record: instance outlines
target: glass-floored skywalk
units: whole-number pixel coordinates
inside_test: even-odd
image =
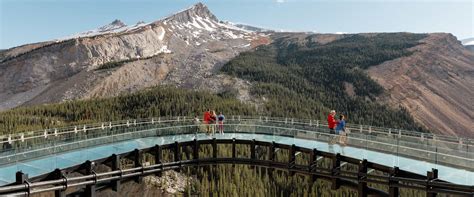
[[[59,130],[45,131],[41,135],[34,137],[21,136],[17,138],[9,137],[9,143],[20,145],[34,139],[40,141],[41,146],[30,145],[21,150],[16,150],[12,153],[4,152],[0,155],[0,186],[15,182],[15,172],[21,171],[31,177],[48,173],[58,168],[61,169],[80,164],[88,160],[93,160],[107,157],[111,155],[159,145],[198,139],[251,139],[299,146],[307,148],[316,148],[321,151],[336,153],[359,159],[367,159],[368,161],[392,167],[397,165],[400,169],[424,175],[433,168],[438,169],[439,179],[462,185],[474,185],[474,170],[469,168],[473,160],[469,147],[462,143],[460,148],[469,150],[465,152],[458,152],[454,155],[447,153],[447,143],[443,143],[436,146],[436,152],[431,151],[431,147],[428,143],[426,137],[421,136],[423,143],[408,143],[409,138],[404,139],[404,134],[385,133],[374,130],[365,134],[361,125],[359,134],[354,131],[360,126],[353,126],[347,146],[331,145],[327,143],[332,136],[326,133],[323,125],[317,125],[316,130],[314,123],[301,123],[285,121],[273,121],[259,119],[245,120],[237,120],[228,122],[225,134],[207,135],[201,132],[196,134],[197,127],[188,121],[172,121],[168,123],[164,121],[157,124],[154,120],[139,123],[135,122],[101,124],[80,128],[76,127]],[[444,163],[443,160],[458,163],[465,163],[465,168]],[[52,144],[48,144],[49,141],[57,141]],[[417,157],[429,158],[417,160]],[[444,146],[446,153],[441,153]],[[430,160],[434,155],[436,160]]]

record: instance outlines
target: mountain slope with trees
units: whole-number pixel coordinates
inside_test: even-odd
[[[262,99],[261,110],[268,114],[275,116],[302,117],[318,117],[322,120],[331,108],[348,115],[349,122],[423,131],[424,129],[415,123],[409,113],[403,108],[393,108],[377,103],[377,97],[383,93],[383,88],[367,75],[366,69],[389,60],[411,55],[409,48],[418,45],[418,41],[427,36],[423,34],[393,33],[394,34],[350,35],[324,45],[313,41],[314,36],[309,35],[303,39],[296,39],[290,34],[277,36],[272,44],[259,47],[255,51],[242,53],[223,67],[222,72],[226,74],[248,80],[254,83],[250,93]]]

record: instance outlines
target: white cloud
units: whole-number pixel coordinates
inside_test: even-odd
[[[287,1],[283,0],[276,0],[276,3],[285,3]]]

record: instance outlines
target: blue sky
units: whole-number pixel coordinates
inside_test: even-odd
[[[277,30],[312,31],[324,33],[345,32],[351,33],[364,32],[449,32],[461,39],[474,37],[474,0],[328,0],[202,0],[219,19],[265,27]],[[28,43],[50,40],[97,28],[109,23],[115,19],[119,19],[130,25],[142,20],[146,22],[154,21],[190,6],[200,1],[188,0],[0,0],[0,50]]]

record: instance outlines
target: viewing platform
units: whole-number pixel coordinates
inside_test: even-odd
[[[329,133],[325,122],[316,120],[305,120],[285,118],[228,116],[224,126],[224,134],[207,135],[202,132],[202,125],[196,125],[191,117],[156,118],[110,122],[51,129],[41,131],[27,132],[1,137],[0,168],[0,191],[18,181],[17,172],[21,171],[33,180],[50,173],[56,169],[64,169],[83,164],[86,161],[93,161],[108,157],[113,154],[118,155],[127,153],[139,149],[147,149],[154,146],[175,143],[187,143],[194,140],[255,140],[259,142],[292,145],[310,150],[314,149],[325,153],[342,156],[394,168],[423,176],[436,169],[437,173],[437,179],[455,184],[473,188],[474,181],[474,140],[470,139],[393,129],[383,128],[352,124],[347,125],[350,131],[346,146],[328,144],[336,136]],[[366,174],[372,173],[370,168]]]

